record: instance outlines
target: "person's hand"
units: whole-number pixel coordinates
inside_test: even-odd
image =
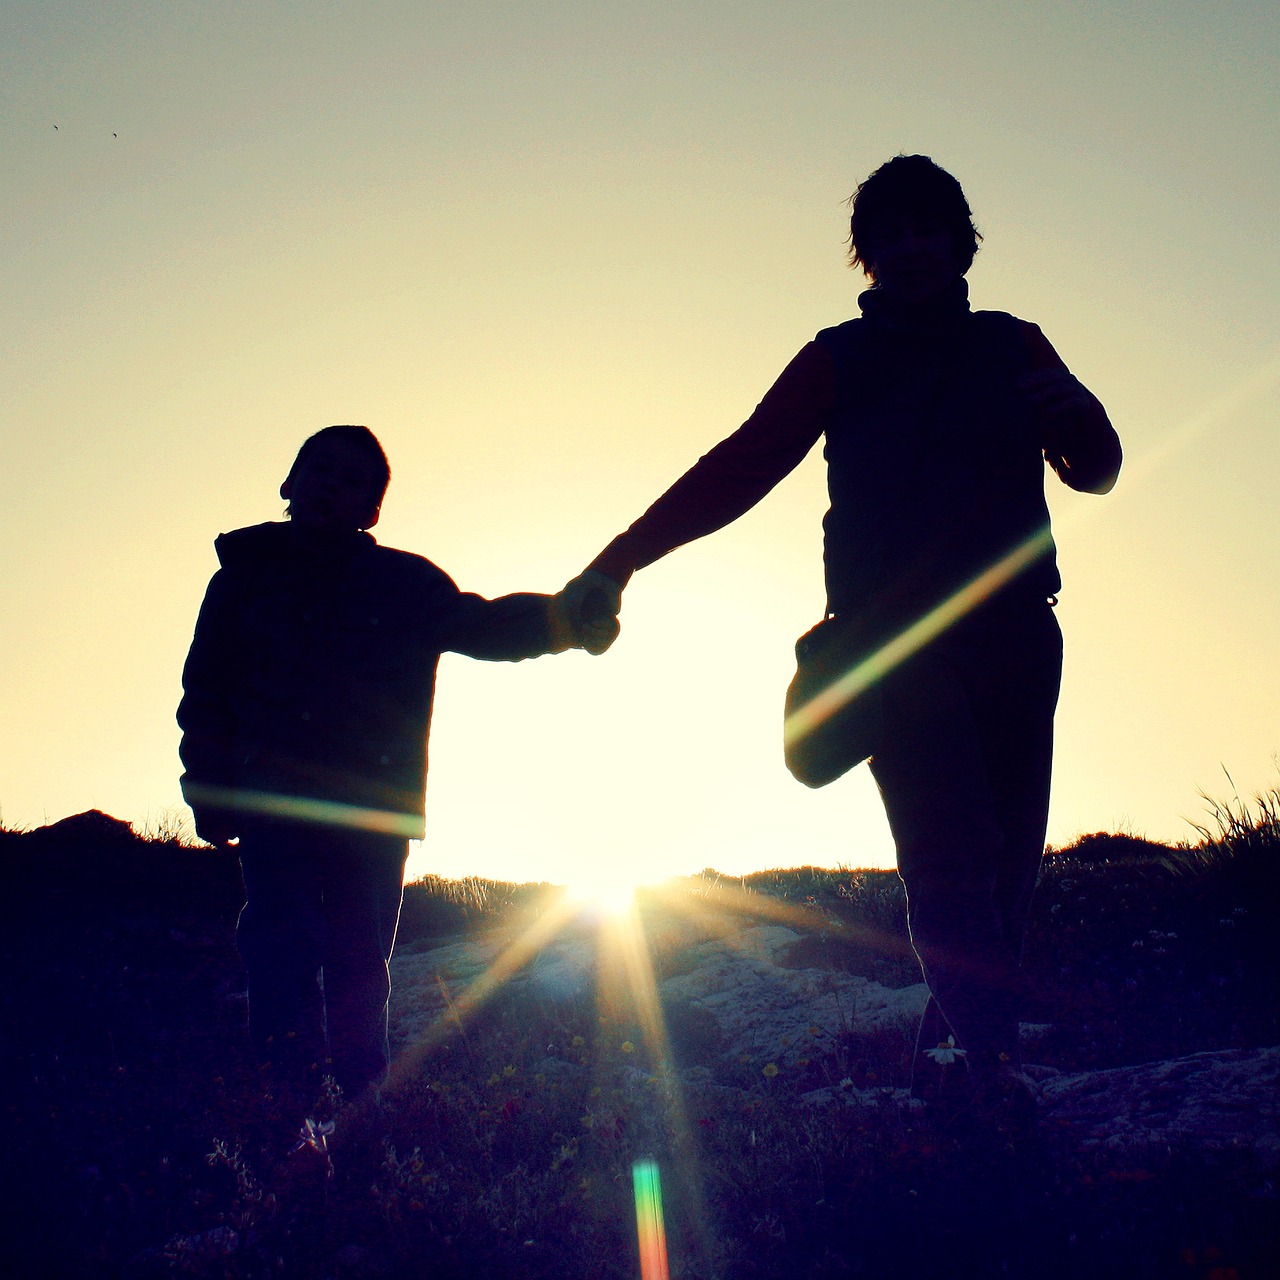
[[[586,570],[566,585],[556,598],[572,632],[581,646],[594,655],[602,654],[610,647],[621,631],[617,616],[621,606],[621,588],[614,580],[594,570]]]
[[[225,852],[237,843],[239,836],[229,813],[219,810],[195,810],[194,814],[196,834],[201,840]]]

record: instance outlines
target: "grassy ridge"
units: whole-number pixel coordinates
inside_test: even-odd
[[[0,832],[4,882],[0,992],[7,1276],[636,1277],[631,1168],[651,1155],[662,1166],[671,1274],[693,1277],[992,1275],[1245,1278],[1276,1273],[1275,1195],[1244,1152],[1209,1157],[1176,1147],[1086,1155],[1049,1136],[1035,1152],[1012,1155],[904,1112],[889,1097],[851,1123],[796,1105],[800,1091],[845,1080],[870,1088],[903,1084],[911,1048],[902,1035],[819,1034],[801,1066],[772,1076],[753,1063],[724,1064],[707,1029],[694,1022],[670,1027],[681,1061],[708,1065],[680,1091],[649,1061],[632,1012],[585,998],[531,1006],[500,992],[428,1056],[409,1080],[375,1106],[352,1107],[320,1090],[307,1112],[336,1122],[332,1178],[315,1151],[284,1159],[298,1125],[295,1101],[276,1096],[249,1060],[232,932],[241,891],[234,859],[90,819],[27,833]],[[1102,1068],[1204,1050],[1277,1044],[1280,835],[1275,794],[1252,806],[1221,807],[1198,843],[1176,848],[1099,834],[1046,857],[1027,954],[1049,1031],[1037,1055],[1066,1070]],[[905,947],[901,887],[892,872],[800,869],[734,879],[733,888],[803,909],[809,922],[794,962],[844,968],[895,986],[919,980]],[[429,878],[408,888],[400,945],[419,948],[461,936],[512,936],[549,910],[545,888]],[[712,897],[719,878],[706,872],[688,887]],[[642,909],[651,932],[662,928],[657,899]]]

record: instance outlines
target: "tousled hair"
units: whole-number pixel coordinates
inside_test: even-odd
[[[860,184],[850,200],[849,264],[874,280],[874,262],[868,255],[879,230],[907,218],[915,218],[941,225],[950,232],[963,275],[971,266],[982,238],[974,223],[971,211],[959,182],[927,156],[899,154],[882,165]]]

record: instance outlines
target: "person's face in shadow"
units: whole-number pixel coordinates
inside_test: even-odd
[[[303,531],[324,534],[346,533],[373,527],[379,516],[379,505],[371,496],[376,490],[378,479],[373,461],[363,449],[349,440],[329,437],[310,448],[293,476],[281,487],[281,496],[288,500],[291,523]]]
[[[901,218],[876,231],[866,259],[876,286],[895,301],[905,305],[919,305],[933,300],[958,282],[964,273],[951,233],[946,227],[921,215]]]

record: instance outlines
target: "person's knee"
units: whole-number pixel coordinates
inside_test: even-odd
[[[319,912],[303,907],[290,909],[264,910],[249,903],[242,912],[237,927],[237,946],[244,961],[251,968],[268,965],[284,967],[290,970],[316,970],[320,965],[326,940],[324,920]]]

